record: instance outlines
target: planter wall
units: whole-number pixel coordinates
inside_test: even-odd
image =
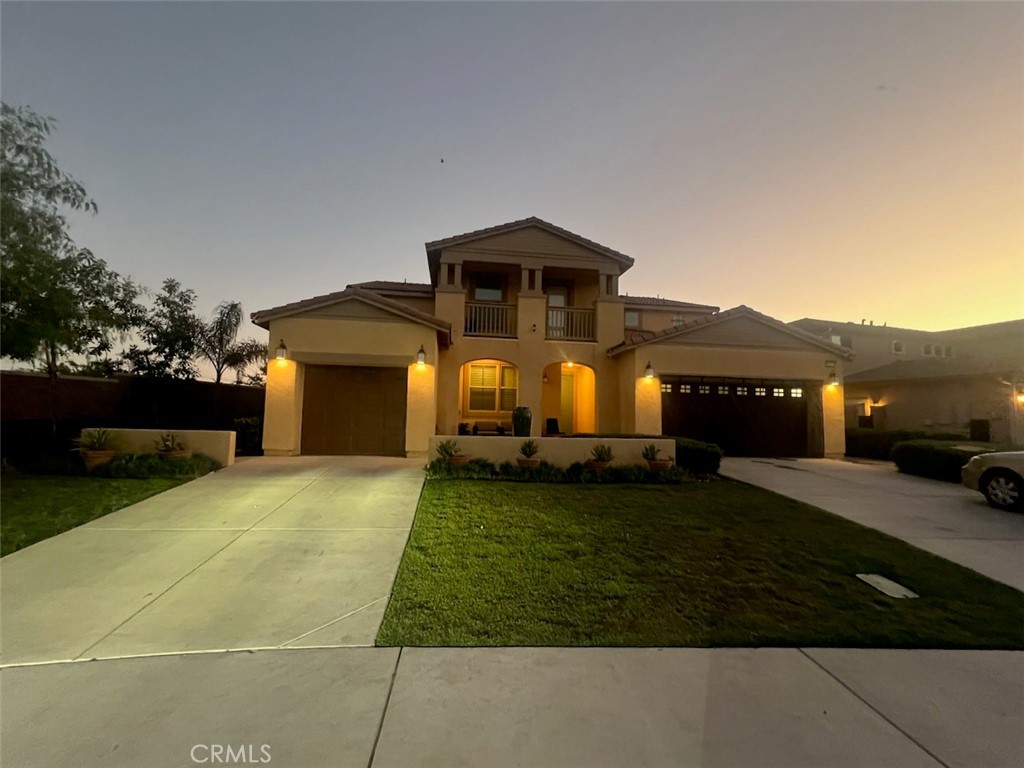
[[[577,462],[584,462],[591,458],[591,449],[602,443],[611,447],[613,453],[612,466],[640,465],[647,466],[641,452],[645,446],[653,443],[660,449],[663,456],[675,456],[675,443],[673,439],[644,437],[632,438],[574,438],[540,437],[534,438],[541,449],[535,458],[564,469]],[[515,464],[520,457],[519,448],[525,438],[505,436],[438,435],[431,437],[428,460],[437,458],[436,444],[445,440],[455,440],[460,450],[465,454],[499,464],[506,461]]]

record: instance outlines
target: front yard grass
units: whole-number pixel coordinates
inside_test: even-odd
[[[559,485],[429,480],[424,487],[416,518],[377,641],[378,645],[445,646],[549,645],[558,646],[803,646],[1024,649],[1024,593],[876,531],[802,503],[747,485],[725,480],[684,485]],[[891,599],[855,578],[854,573],[881,573],[920,594],[919,599]]]
[[[0,482],[0,555],[6,555],[186,482],[189,478],[116,479],[84,476],[5,475]]]

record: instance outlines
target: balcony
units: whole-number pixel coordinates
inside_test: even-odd
[[[548,307],[547,312],[546,338],[554,340],[581,341],[595,341],[595,311],[591,309],[564,307]]]
[[[465,326],[464,335],[471,336],[509,338],[515,338],[517,334],[517,307],[513,304],[505,304],[489,302],[471,302],[467,301],[465,305]]]

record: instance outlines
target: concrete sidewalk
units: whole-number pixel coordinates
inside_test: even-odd
[[[5,766],[108,768],[178,768],[210,756],[213,745],[250,748],[258,761],[266,744],[273,764],[281,768],[454,766],[621,768],[699,766],[706,768],[876,768],[880,766],[1002,768],[1024,764],[1024,731],[1020,728],[1024,693],[1024,653],[1010,652],[803,649],[368,649],[274,650],[270,651],[169,656],[7,668],[0,672],[0,691],[4,704],[0,761]]]
[[[373,644],[410,529],[423,480],[421,460],[373,457],[255,458],[175,488],[2,558],[3,662],[46,661],[184,651],[271,647]]]
[[[902,474],[890,463],[861,463],[824,459],[801,459],[797,460],[727,458],[722,461],[721,474],[810,504],[876,529],[1024,591],[1024,515],[990,508],[980,494],[958,485]]]

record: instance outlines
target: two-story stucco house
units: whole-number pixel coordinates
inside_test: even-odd
[[[663,434],[689,436],[716,442],[732,455],[816,456],[842,454],[844,447],[842,376],[849,350],[742,306],[723,311],[714,306],[622,294],[619,280],[635,263],[631,257],[534,217],[425,244],[430,283],[371,282],[254,313],[253,322],[270,332],[263,449],[270,455],[329,454],[426,455],[431,435],[497,431],[510,424],[514,406],[531,407],[534,436],[563,433]]]

